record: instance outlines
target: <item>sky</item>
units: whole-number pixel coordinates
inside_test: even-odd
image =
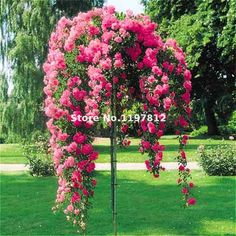
[[[144,12],[144,8],[140,3],[141,0],[106,0],[105,6],[106,5],[111,5],[115,6],[117,11],[122,11],[124,12],[129,9],[130,10],[132,10],[134,14],[142,13]]]

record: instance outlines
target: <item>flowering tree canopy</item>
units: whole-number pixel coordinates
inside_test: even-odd
[[[45,85],[44,91],[46,95],[45,106],[45,113],[49,118],[47,126],[51,134],[50,143],[59,185],[57,192],[56,205],[54,210],[62,206],[68,219],[85,230],[87,211],[90,204],[89,199],[93,196],[96,183],[94,177],[95,161],[98,157],[99,153],[95,151],[92,145],[94,133],[96,129],[96,123],[93,119],[85,121],[73,118],[80,116],[94,117],[110,113],[111,97],[115,93],[117,101],[117,117],[121,117],[124,110],[132,102],[137,102],[141,113],[146,113],[146,118],[140,120],[138,132],[141,138],[140,153],[148,153],[148,158],[145,162],[148,171],[157,178],[164,169],[161,164],[165,147],[159,143],[158,139],[164,134],[165,124],[164,117],[173,119],[180,144],[178,152],[179,172],[178,184],[182,187],[184,206],[195,204],[195,200],[191,195],[191,189],[194,183],[189,183],[190,171],[187,167],[186,155],[183,149],[187,142],[188,136],[183,134],[183,129],[188,126],[188,121],[191,111],[190,106],[191,74],[186,65],[184,52],[178,46],[175,40],[171,39],[164,41],[155,31],[157,25],[151,21],[149,17],[144,15],[134,15],[129,11],[125,14],[117,14],[113,6],[104,8],[96,8],[86,13],[80,13],[71,20],[64,17],[60,19],[55,31],[51,36],[49,44],[49,52],[47,60],[44,65],[44,70],[46,74],[44,79]],[[120,144],[126,146],[130,143],[125,137],[128,130],[128,123],[119,121],[117,125]],[[148,115],[154,115],[160,119],[153,121]]]

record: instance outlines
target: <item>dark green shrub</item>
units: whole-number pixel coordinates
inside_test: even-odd
[[[228,122],[228,124],[223,126],[219,126],[219,130],[222,136],[223,135],[232,135],[236,136],[236,111],[234,111]]]
[[[50,176],[55,175],[54,167],[52,162],[51,157],[48,151],[49,146],[48,145],[48,138],[43,136],[37,136],[33,141],[33,145],[32,143],[28,143],[26,142],[23,144],[24,154],[28,161],[29,171],[30,169],[30,174],[33,176]]]
[[[191,137],[196,137],[206,135],[208,130],[207,126],[201,126],[199,129],[193,130],[190,134]]]
[[[5,143],[6,139],[7,138],[3,135],[0,135],[0,144],[1,144]]]
[[[205,148],[203,145],[199,146],[198,150],[200,154],[200,164],[203,168],[203,169],[208,175],[219,176],[231,176],[236,175],[236,147],[235,143],[229,144],[224,143],[226,142],[222,142],[222,144],[212,148]]]

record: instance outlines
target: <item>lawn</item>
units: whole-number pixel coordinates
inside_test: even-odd
[[[26,159],[22,153],[22,149],[19,144],[0,144],[0,163],[26,163]],[[118,148],[117,158],[119,162],[143,162],[148,155],[141,155],[138,151],[138,145],[140,141],[139,139],[131,139],[131,146],[127,148]],[[186,148],[187,155],[189,161],[197,161],[198,158],[197,151],[198,146],[202,144],[213,147],[220,143],[222,140],[204,139],[190,139],[188,144]],[[166,146],[166,150],[164,153],[164,157],[163,161],[167,162],[176,160],[175,158],[177,153],[178,147],[178,141],[175,136],[164,136],[160,142]],[[98,138],[94,143],[96,151],[97,150],[101,153],[97,162],[105,163],[110,161],[110,157],[109,138]],[[234,142],[229,140],[226,142]]]
[[[119,182],[118,189],[118,227],[119,235],[217,235],[232,235],[236,233],[234,224],[235,220],[235,177],[210,177],[206,176],[200,171],[193,171],[193,177],[197,185],[195,191],[195,195],[197,199],[197,205],[187,209],[180,208],[180,195],[179,190],[175,183],[177,172],[174,171],[164,172],[160,179],[154,179],[147,173],[143,171],[118,171],[118,178]],[[56,177],[34,178],[25,173],[17,173],[7,173],[1,175],[1,235],[76,235],[76,229],[64,220],[64,216],[61,212],[55,215],[50,210],[53,204],[56,190]],[[112,235],[110,200],[110,177],[109,172],[97,172],[98,184],[94,199],[94,207],[90,211],[87,235]]]

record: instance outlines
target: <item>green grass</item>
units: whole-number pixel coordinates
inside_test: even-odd
[[[235,222],[235,177],[210,177],[206,176],[200,171],[193,171],[193,177],[197,186],[195,190],[195,195],[197,199],[197,205],[187,209],[180,208],[180,191],[175,182],[177,175],[176,171],[164,172],[160,179],[154,179],[147,173],[143,171],[118,171],[118,229],[119,235],[236,235],[234,222]],[[6,173],[1,175],[1,235],[76,235],[76,229],[66,222],[63,214],[59,212],[56,216],[50,210],[53,205],[56,189],[56,177],[38,178],[34,178],[25,173]],[[94,207],[90,210],[87,235],[112,235],[110,200],[110,176],[108,172],[97,172],[98,185],[96,189],[94,200]]]
[[[26,163],[26,159],[22,153],[22,149],[19,144],[0,144],[0,150],[1,156],[0,163]],[[118,162],[142,162],[146,159],[147,155],[146,154],[142,155],[138,152],[139,139],[131,139],[132,143],[130,147],[126,148],[118,148],[117,159],[118,157]],[[197,161],[198,158],[197,151],[198,146],[202,144],[213,147],[220,143],[222,140],[204,139],[190,139],[186,149],[187,156],[189,161]],[[178,140],[173,136],[165,136],[161,139],[161,143],[166,146],[166,151],[164,152],[164,156],[163,161],[169,162],[174,161],[177,154],[178,146]],[[102,138],[95,141],[95,149],[99,151],[100,155],[97,162],[105,163],[110,161],[110,152],[109,143],[110,145],[109,139]],[[226,141],[229,142],[234,142],[232,141]]]
[[[6,163],[15,164],[26,163],[27,161],[27,159],[23,156],[23,152],[22,148],[20,144],[0,144],[0,163]]]

